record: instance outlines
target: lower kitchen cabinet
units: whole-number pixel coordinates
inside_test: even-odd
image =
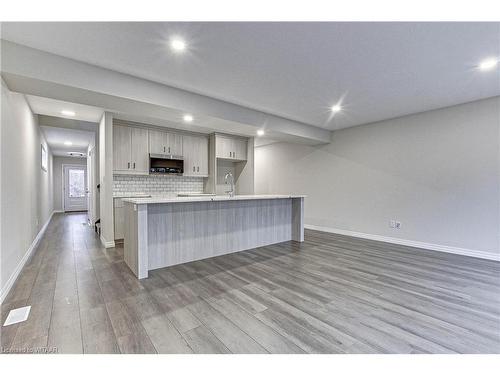
[[[121,198],[114,198],[114,239],[117,240],[122,240],[124,237],[124,204]]]

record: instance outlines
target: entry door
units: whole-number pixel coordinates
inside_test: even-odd
[[[86,181],[87,181],[86,174],[86,166],[64,166],[64,211],[86,211],[87,209]]]

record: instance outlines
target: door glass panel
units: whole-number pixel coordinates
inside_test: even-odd
[[[85,196],[85,187],[84,174],[84,170],[78,169],[69,169],[69,197],[74,198],[80,198]]]

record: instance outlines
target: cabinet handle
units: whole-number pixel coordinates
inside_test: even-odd
[[[168,152],[170,155],[170,147],[168,147]]]
[[[197,168],[197,172],[199,172],[199,165]]]
[[[128,167],[126,168],[130,169],[130,162],[128,162]]]
[[[133,169],[135,169],[136,163],[134,161],[133,165]]]
[[[193,172],[195,172],[195,166],[193,166]]]
[[[164,145],[164,154],[166,151],[166,147]]]

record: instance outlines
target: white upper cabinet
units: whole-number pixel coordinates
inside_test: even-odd
[[[113,171],[130,171],[131,153],[131,127],[115,125],[113,128]]]
[[[205,137],[198,139],[198,157],[199,171],[200,175],[208,176],[209,172],[209,139]]]
[[[184,176],[200,176],[204,177],[208,176],[208,137],[188,136],[184,135],[183,138],[184,166]]]
[[[166,146],[167,154],[169,154],[177,156],[183,156],[183,136],[179,134],[171,133],[167,133],[167,142]]]
[[[232,150],[231,139],[229,138],[224,137],[216,135],[215,139],[216,149],[216,157],[220,158],[224,158],[228,159],[232,158]]]
[[[183,136],[178,134],[165,132],[154,130],[149,130],[149,145],[150,153],[155,154],[183,156]]]
[[[233,155],[235,159],[240,160],[247,160],[247,141],[242,139],[237,138],[239,139],[233,139]]]
[[[216,135],[216,157],[220,158],[236,160],[237,161],[242,161],[247,160],[247,141],[243,139],[239,138],[234,138],[227,136]]]
[[[167,154],[166,150],[167,140],[167,134],[168,133],[159,131],[153,130],[149,130],[149,147],[150,153],[155,154]]]
[[[132,163],[131,168],[135,173],[141,173],[149,174],[149,164],[148,141],[148,130],[141,128],[131,128],[131,156],[132,154],[131,163]]]
[[[119,174],[149,174],[148,131],[148,129],[135,128],[119,125],[115,125],[113,128],[113,172]]]
[[[149,174],[150,154],[167,155],[177,156],[184,159],[184,176],[209,177],[209,159],[215,161],[214,157],[235,162],[247,161],[248,140],[242,137],[217,134],[209,138],[215,140],[215,144],[211,146],[209,156],[209,140],[207,136],[192,134],[181,134],[169,131],[115,124],[113,128],[113,174]],[[215,150],[211,147],[215,146]]]

